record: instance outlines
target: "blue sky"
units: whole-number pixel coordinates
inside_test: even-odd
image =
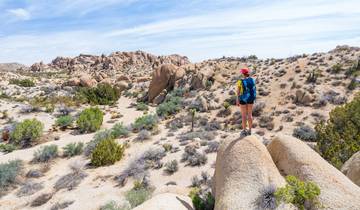
[[[243,0],[129,0],[0,0],[0,62],[18,62],[29,64],[40,61],[49,62],[57,56],[75,56],[81,53],[98,54],[108,54],[114,51],[127,51],[142,50],[159,55],[178,53],[187,56],[193,61],[224,56],[241,56],[255,54],[262,58],[269,57],[285,57],[297,54],[327,51],[341,44],[360,46],[360,0],[354,0]]]

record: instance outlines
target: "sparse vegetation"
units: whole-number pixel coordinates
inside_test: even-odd
[[[4,163],[0,164],[0,195],[4,193],[8,187],[14,184],[15,184],[16,178],[21,172],[23,168],[23,162],[20,160],[13,160],[6,163]]]
[[[76,188],[87,175],[87,174],[83,172],[80,165],[76,165],[79,164],[75,162],[73,165],[70,165],[72,172],[68,174],[63,176],[59,179],[57,181],[54,186],[54,188],[57,192],[58,191],[62,189],[72,190]]]
[[[58,157],[58,149],[57,145],[48,145],[40,147],[34,154],[33,161],[33,162],[37,163],[41,163],[48,162],[51,160],[56,159],[54,158]]]
[[[306,80],[307,83],[316,83],[319,76],[320,76],[319,69],[313,69],[312,72],[309,73]]]
[[[96,86],[98,87],[88,88],[82,88],[80,89],[78,94],[80,98],[84,98],[87,102],[92,104],[95,105],[111,105],[115,103],[120,97],[120,92],[117,88],[112,86],[109,84],[100,84]]]
[[[287,183],[286,186],[277,189],[275,193],[277,204],[278,204],[282,203],[280,202],[291,203],[297,207],[301,210],[319,207],[321,206],[318,200],[318,196],[320,195],[320,189],[315,183],[309,182],[304,182],[300,180],[294,176],[287,176],[286,179]]]
[[[151,131],[157,128],[158,119],[156,115],[144,115],[144,116],[137,118],[133,124],[132,125],[133,130],[136,132],[138,132],[145,129],[146,130]]]
[[[149,186],[143,184],[143,183],[138,184],[137,185],[135,181],[134,188],[127,192],[125,196],[127,201],[130,203],[131,207],[132,208],[136,208],[134,207],[138,206],[150,198],[152,193],[152,188],[151,190]]]
[[[123,157],[124,153],[125,147],[116,143],[114,139],[105,139],[97,144],[94,150],[91,155],[91,164],[97,167],[101,166],[110,165],[111,165],[118,161]]]
[[[193,148],[195,147],[187,146],[182,156],[182,162],[187,162],[188,165],[193,166],[198,166],[203,165],[207,162],[207,158],[206,154],[202,154],[195,150],[197,149]]]
[[[112,136],[115,138],[123,137],[127,137],[129,134],[129,130],[127,128],[126,129],[122,123],[117,123],[112,127],[111,132]]]
[[[309,126],[305,125],[301,125],[300,127],[294,129],[292,135],[295,137],[300,139],[304,141],[316,141],[317,136],[315,130]]]
[[[142,141],[151,139],[151,133],[147,130],[143,129],[145,130],[141,130],[138,134],[137,138],[135,139],[138,141]]]
[[[64,115],[66,116],[61,116],[58,118],[57,119],[55,124],[62,129],[65,129],[71,126],[73,122],[73,120],[72,116],[68,115]]]
[[[196,210],[213,210],[215,205],[215,199],[211,192],[207,191],[203,191],[199,188],[194,188],[190,191],[189,196],[192,200],[193,205],[195,209]]]
[[[136,105],[136,110],[143,111],[148,111],[149,109],[147,105],[145,103],[141,102]]]
[[[17,147],[15,145],[11,144],[0,144],[0,152],[7,153],[9,153],[17,149]]]
[[[16,194],[18,197],[29,196],[34,194],[44,188],[43,184],[39,183],[31,182],[27,182],[29,183],[26,183],[20,188]]]
[[[12,84],[23,87],[34,87],[35,85],[34,81],[33,81],[29,79],[10,79],[9,84]]]
[[[22,122],[15,125],[15,129],[11,132],[11,140],[12,140],[17,144],[21,144],[23,148],[24,147],[28,146],[35,142],[35,141],[39,139],[42,134],[44,126],[41,122],[35,119],[27,119],[23,121]]]
[[[40,195],[33,200],[31,204],[32,207],[36,207],[44,205],[46,203],[52,198],[53,194],[54,193],[44,193]]]
[[[131,208],[130,206],[126,204],[120,205],[118,204],[114,201],[110,201],[104,205],[100,207],[100,210],[130,210]]]
[[[103,115],[102,111],[99,108],[95,107],[91,107],[93,108],[88,108],[84,110],[80,113],[79,117],[76,122],[80,130],[80,132],[84,133],[85,132],[94,132],[100,129],[101,124],[102,126],[103,120]]]
[[[331,69],[331,73],[337,74],[341,72],[342,70],[343,72],[343,68],[341,64],[340,63],[336,63],[338,64],[333,65]]]
[[[176,172],[177,170],[178,172],[178,162],[177,160],[173,160],[168,162],[165,164],[165,172],[169,173],[167,174],[172,174]]]
[[[340,168],[344,162],[348,160],[352,155],[360,150],[360,95],[357,95],[351,102],[346,104],[343,106],[339,106],[334,109],[330,113],[330,118],[325,122],[320,122],[315,128],[317,135],[317,143],[318,149],[322,157],[333,164],[335,167]]]
[[[72,157],[78,155],[80,155],[83,151],[84,143],[80,142],[76,143],[71,143],[67,144],[64,148],[63,146],[63,156],[66,157]]]
[[[261,193],[261,195],[258,200],[258,206],[262,209],[267,209],[272,210],[276,209],[277,206],[276,201],[276,195],[275,197],[276,187],[273,185],[269,185],[268,187],[267,185]]]
[[[167,117],[176,113],[181,109],[181,99],[179,96],[175,96],[172,95],[168,96],[167,96],[164,102],[157,107],[156,112],[159,117]]]

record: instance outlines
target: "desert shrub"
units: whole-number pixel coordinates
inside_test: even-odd
[[[330,112],[330,116],[327,122],[321,122],[316,125],[315,129],[317,133],[317,146],[321,156],[328,161],[332,163],[335,167],[340,168],[344,162],[348,160],[352,155],[360,150],[360,96],[358,93],[351,102],[346,104],[342,106],[338,106]]]
[[[70,201],[57,202],[49,209],[52,210],[56,210],[65,209],[71,205],[75,202],[74,200],[70,200]]]
[[[73,120],[72,116],[68,115],[64,115],[66,116],[61,116],[58,118],[57,119],[55,124],[57,125],[55,126],[61,127],[59,128],[65,129],[70,126],[72,125],[73,121]]]
[[[141,102],[136,105],[136,110],[143,111],[148,111],[149,109],[147,105],[145,103]]]
[[[91,164],[97,167],[101,166],[110,165],[114,164],[115,162],[120,160],[123,157],[125,148],[121,145],[117,144],[114,139],[108,139],[101,141],[95,148],[91,155]]]
[[[15,129],[11,132],[11,139],[17,144],[22,144],[23,146],[27,146],[35,141],[42,135],[44,126],[41,122],[35,119],[27,119],[23,121],[22,122],[15,125]]]
[[[348,77],[355,77],[359,76],[360,72],[360,60],[356,61],[355,61],[353,65],[349,68],[346,70],[345,75]]]
[[[173,146],[172,144],[166,143],[162,145],[166,152],[168,152],[172,150]]]
[[[286,186],[277,189],[275,193],[277,204],[281,203],[279,202],[291,203],[297,207],[302,210],[305,209],[309,209],[312,207],[319,207],[320,205],[319,201],[318,200],[318,196],[321,194],[320,189],[315,183],[309,182],[304,182],[300,180],[293,176],[287,176],[286,179],[287,183]]]
[[[316,83],[317,80],[320,75],[319,70],[320,69],[313,69],[312,72],[309,73],[306,80],[307,83]]]
[[[152,190],[146,187],[140,186],[135,187],[126,193],[125,196],[126,200],[130,203],[131,207],[132,208],[136,208],[134,207],[138,206],[150,198],[152,193]]]
[[[206,164],[207,160],[207,158],[206,154],[202,154],[196,151],[197,150],[193,147],[186,147],[184,153],[183,153],[181,161],[186,163],[191,166],[198,166]]]
[[[79,90],[79,95],[85,98],[87,102],[96,105],[111,105],[115,103],[120,97],[120,92],[117,88],[112,86],[109,84],[100,84],[96,86],[98,87],[88,88],[83,88]]]
[[[76,188],[87,175],[87,174],[82,171],[81,166],[75,164],[71,165],[70,166],[72,172],[63,176],[55,182],[54,189],[57,191],[63,189],[72,190]]]
[[[343,72],[343,68],[341,64],[338,63],[334,65],[331,67],[331,73],[337,74],[341,72],[342,70]]]
[[[118,204],[114,201],[110,201],[104,205],[100,207],[100,210],[129,210],[132,208],[128,205],[130,204],[126,204],[120,205]]]
[[[104,140],[109,139],[113,139],[114,137],[112,131],[110,129],[106,129],[104,130],[98,131],[94,136],[92,140],[91,141],[87,143],[86,147],[84,149],[84,153],[86,156],[90,156],[93,151],[97,145],[99,143]]]
[[[265,115],[264,115],[260,117],[259,120],[259,126],[262,128],[267,128],[269,130],[273,130],[274,126],[273,117]]]
[[[158,119],[156,115],[143,115],[145,116],[138,117],[132,125],[132,127],[135,132],[139,132],[141,130],[147,130],[151,131],[157,128]]]
[[[182,134],[181,133],[178,137],[180,140],[181,141],[191,140],[195,138],[198,138],[206,140],[214,140],[217,134],[215,131],[193,131],[195,132],[190,132]]]
[[[123,185],[125,181],[126,181],[128,177],[133,177],[137,179],[143,179],[148,173],[148,169],[153,168],[160,168],[158,167],[162,165],[161,164],[160,162],[162,158],[166,156],[166,154],[165,149],[161,147],[159,148],[154,148],[152,147],[147,150],[139,157],[130,162],[130,163],[126,168],[126,169],[122,171],[120,175],[115,177],[115,180],[121,185]]]
[[[36,207],[44,205],[46,203],[52,198],[53,194],[54,193],[44,193],[40,195],[34,199],[31,203],[32,208],[33,207]]]
[[[36,151],[35,152],[33,156],[33,162],[37,163],[41,162],[41,163],[50,161],[51,160],[57,157],[58,157],[58,149],[57,145],[46,145],[41,147]]]
[[[19,197],[27,196],[32,195],[44,188],[43,184],[39,183],[30,182],[26,183],[20,188],[16,194]]]
[[[17,149],[17,147],[13,144],[0,144],[0,152],[7,153],[9,153]]]
[[[23,87],[34,87],[35,85],[35,84],[32,80],[28,79],[10,79],[9,83],[12,84]]]
[[[357,78],[352,78],[350,82],[347,87],[348,90],[352,90],[356,89],[357,86],[359,86],[359,82],[355,79]]]
[[[276,201],[276,195],[275,197],[276,187],[273,185],[268,185],[270,186],[266,186],[262,191],[260,197],[259,196],[257,203],[258,201],[258,206],[262,209],[276,209],[277,206]]]
[[[304,141],[316,141],[317,135],[315,130],[309,126],[305,125],[301,125],[300,127],[294,129],[292,135],[295,137],[300,139]]]
[[[78,155],[80,155],[83,151],[84,144],[81,142],[77,142],[79,143],[71,143],[67,144],[64,148],[63,146],[63,155],[66,157],[72,157]]]
[[[79,117],[76,122],[78,124],[77,125],[82,133],[87,132],[93,132],[98,130],[102,124],[103,122],[103,114],[100,109],[96,107],[97,108],[91,107],[93,108],[88,108],[84,110],[80,113]]]
[[[205,151],[206,153],[210,153],[217,152],[218,149],[220,145],[218,141],[210,141],[209,143],[208,141],[207,147]]]
[[[178,172],[178,162],[177,160],[173,160],[168,162],[165,164],[165,172],[169,173],[167,174],[172,174],[176,172],[177,170]]]
[[[1,194],[3,190],[4,190],[11,185],[15,183],[16,177],[21,173],[23,166],[23,162],[20,160],[13,160],[6,163],[1,163],[0,166],[0,194]]]
[[[211,192],[207,191],[202,191],[202,190],[198,188],[194,188],[190,191],[189,196],[192,200],[193,205],[195,210],[213,210],[215,205],[215,199]]]
[[[169,96],[171,97],[167,97],[164,102],[157,107],[156,110],[157,115],[161,117],[167,117],[176,113],[181,109],[181,98],[177,96]]]
[[[141,130],[138,134],[137,138],[135,139],[138,141],[142,141],[151,139],[151,133],[147,130]]]
[[[252,114],[252,115],[256,117],[260,116],[262,112],[265,107],[265,103],[263,102],[256,102],[253,107]]]
[[[114,138],[125,137],[127,137],[129,134],[129,130],[125,127],[124,126],[122,123],[117,123],[112,127],[111,131]]]

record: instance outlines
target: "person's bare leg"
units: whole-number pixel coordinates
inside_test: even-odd
[[[242,129],[244,130],[246,129],[247,113],[246,105],[240,105],[241,112],[242,116]]]
[[[249,126],[249,130],[251,134],[251,132],[253,121],[252,114],[253,104],[247,104],[246,106],[247,118]]]

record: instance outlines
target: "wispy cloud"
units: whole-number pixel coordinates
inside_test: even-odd
[[[20,61],[28,64],[40,60],[49,61],[57,56],[73,56],[80,53],[109,53],[113,51],[128,51],[140,49],[158,54],[180,53],[188,56],[194,61],[226,55],[231,56],[241,56],[251,54],[256,54],[261,57],[281,57],[304,53],[329,50],[339,44],[360,45],[360,29],[357,25],[360,21],[360,2],[356,0],[337,1],[333,0],[317,0],[269,1],[259,0],[250,2],[229,0],[218,1],[212,0],[207,1],[201,0],[192,1],[188,0],[179,3],[162,0],[156,0],[151,4],[145,0],[108,0],[102,1],[64,0],[61,9],[52,8],[52,18],[43,19],[38,14],[39,21],[22,26],[29,32],[13,29],[14,33],[0,35],[0,49],[4,52],[0,54],[0,61]],[[32,13],[41,12],[40,8],[47,5],[45,0],[40,0],[34,5],[28,5]],[[65,23],[67,28],[58,28]],[[39,27],[34,31],[35,26]],[[73,16],[69,15],[76,12]]]
[[[19,8],[15,9],[9,9],[6,11],[18,20],[29,20],[31,17],[30,12],[23,8]]]

